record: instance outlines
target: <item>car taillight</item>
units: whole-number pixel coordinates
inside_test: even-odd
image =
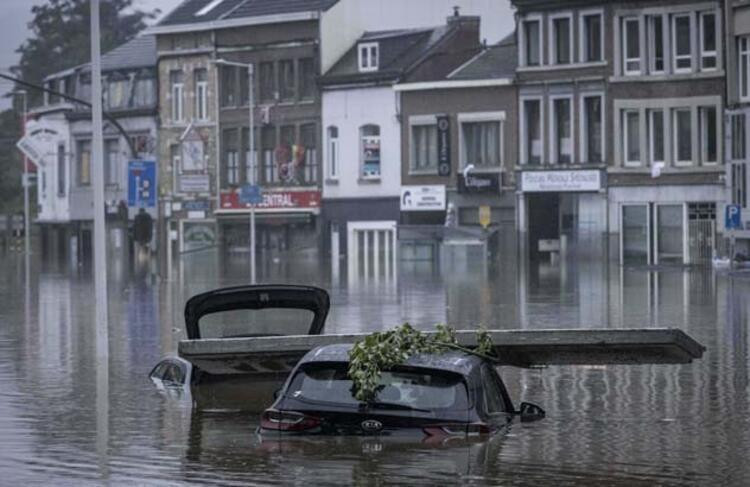
[[[321,420],[315,417],[307,416],[301,413],[292,411],[281,411],[273,409],[267,409],[261,416],[261,428],[265,429],[281,431],[296,432],[309,430],[320,426]]]
[[[491,430],[489,426],[483,423],[458,423],[454,424],[440,424],[424,427],[423,430],[428,436],[476,436],[489,434]]]

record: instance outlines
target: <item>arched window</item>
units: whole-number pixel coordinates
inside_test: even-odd
[[[380,135],[380,128],[376,125],[369,124],[360,127],[361,167],[361,177],[365,179],[370,178],[376,179],[380,177],[381,171],[381,158]]]
[[[339,171],[339,149],[338,128],[335,126],[329,126],[327,129],[327,177],[330,179],[338,179]]]

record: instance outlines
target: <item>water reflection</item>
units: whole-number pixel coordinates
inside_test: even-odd
[[[407,321],[426,329],[442,321],[462,329],[483,324],[492,328],[681,327],[709,348],[702,360],[686,366],[551,367],[544,370],[502,369],[511,397],[538,403],[546,409],[549,419],[530,425],[516,425],[492,441],[457,445],[433,445],[338,439],[279,443],[260,441],[254,434],[258,416],[195,408],[192,399],[159,393],[146,376],[160,357],[173,353],[184,334],[182,307],[189,296],[220,286],[247,283],[249,267],[243,255],[218,256],[214,251],[194,253],[176,260],[173,281],[158,281],[147,272],[113,272],[110,284],[109,362],[97,363],[90,269],[62,263],[6,258],[0,261],[6,279],[0,282],[0,391],[0,472],[4,483],[34,482],[151,483],[200,483],[204,484],[291,483],[306,477],[332,484],[443,483],[669,484],[741,484],[750,472],[744,457],[750,446],[750,404],[748,334],[750,276],[731,277],[700,268],[634,268],[611,265],[593,250],[572,252],[558,263],[529,263],[521,251],[503,241],[487,257],[456,253],[434,261],[400,261],[394,279],[351,277],[343,263],[334,279],[332,263],[292,254],[263,257],[258,274],[262,282],[311,284],[330,289],[333,307],[326,326],[328,332],[373,331]]]

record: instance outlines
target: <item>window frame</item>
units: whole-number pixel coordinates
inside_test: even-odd
[[[641,43],[640,36],[641,24],[639,16],[621,16],[622,30],[621,34],[622,52],[622,66],[623,74],[627,76],[638,75],[642,74],[643,60],[641,56]],[[638,40],[638,58],[628,58],[628,31],[627,26],[629,22],[633,22],[636,24],[637,28],[636,36]],[[628,64],[636,61],[638,62],[637,68],[632,70],[628,68]]]
[[[103,146],[103,155],[104,169],[103,174],[105,187],[110,188],[118,188],[120,183],[119,172],[119,162],[121,158],[120,149],[120,138],[105,138]],[[116,150],[113,152],[109,150],[114,142],[116,145]],[[113,154],[117,155],[114,161],[109,157]]]
[[[664,142],[667,129],[666,119],[667,109],[660,107],[658,108],[650,109],[646,111],[647,117],[648,147],[649,146],[648,160],[651,165],[658,163],[666,164],[667,155],[666,154],[666,146]],[[661,115],[662,131],[662,156],[659,160],[655,158],[655,153],[654,122],[657,115]]]
[[[698,108],[700,136],[700,156],[701,165],[708,166],[717,166],[719,161],[720,146],[719,135],[719,117],[720,111],[718,107],[714,105],[703,105]],[[715,160],[708,160],[708,117],[711,110],[714,110],[714,114],[715,144]]]
[[[326,129],[326,178],[332,180],[339,180],[339,164],[340,160],[339,143],[339,136],[340,132],[338,126],[334,125],[329,125]],[[332,136],[332,129],[336,131],[335,136]]]
[[[622,148],[623,152],[622,157],[622,162],[624,167],[643,167],[643,156],[641,148],[642,136],[640,128],[641,128],[641,114],[639,109],[633,108],[621,108],[622,126],[622,132],[623,136],[622,141]],[[633,114],[637,116],[638,134],[638,148],[639,160],[633,160],[629,159],[630,147],[629,142],[630,138],[628,119],[628,114]]]
[[[543,31],[543,20],[541,15],[528,15],[523,18],[520,24],[521,28],[520,47],[519,65],[526,67],[537,67],[545,65],[543,57],[544,36]],[[528,60],[527,29],[526,24],[532,22],[536,22],[538,26],[538,44],[538,63],[533,64],[529,64]]]
[[[208,114],[208,70],[204,68],[198,68],[194,70],[195,90],[195,119],[199,121],[206,121],[209,119]],[[198,73],[201,72],[205,73],[206,79],[198,81],[197,77]]]
[[[67,194],[66,174],[66,170],[68,155],[66,152],[66,146],[64,142],[61,142],[57,144],[56,160],[57,166],[57,194],[59,197],[63,197]]]
[[[408,129],[409,131],[408,137],[409,143],[409,175],[438,175],[438,159],[437,140],[436,138],[435,157],[435,162],[434,167],[432,166],[425,168],[416,168],[415,163],[416,159],[415,154],[414,131],[414,127],[419,126],[434,126],[437,133],[437,115],[415,115],[409,117]]]
[[[699,67],[701,71],[717,71],[719,67],[719,63],[718,52],[720,43],[719,24],[719,16],[715,10],[708,10],[699,13],[698,22],[698,37],[699,59]],[[713,16],[714,20],[714,51],[708,51],[704,50],[705,44],[705,33],[704,18],[708,16]],[[714,60],[714,67],[704,67],[704,59],[712,57]]]
[[[731,161],[745,161],[747,153],[747,133],[746,131],[747,117],[745,112],[737,112],[729,114],[730,136],[731,146],[728,159]]]
[[[574,132],[575,123],[576,119],[574,105],[574,94],[556,94],[548,96],[549,110],[549,141],[550,153],[549,162],[553,165],[570,165],[576,163],[576,146]],[[559,154],[559,145],[560,141],[557,140],[557,121],[555,105],[557,100],[567,100],[569,104],[570,148],[570,162],[561,162],[558,160]]]
[[[738,92],[739,100],[745,102],[750,101],[750,35],[737,36],[738,70]],[[742,69],[744,56],[745,70]]]
[[[589,92],[580,93],[579,98],[580,109],[579,116],[579,121],[580,125],[579,130],[580,139],[579,162],[589,164],[603,164],[606,159],[606,131],[605,100],[605,93],[601,91]],[[586,99],[591,98],[600,98],[601,148],[601,161],[591,161],[589,154],[589,142],[588,119],[586,107]]]
[[[76,187],[90,187],[92,182],[91,166],[93,153],[93,147],[91,139],[76,139]],[[84,163],[83,162],[83,154],[88,152],[87,169],[85,172],[87,175],[87,181],[82,179]],[[83,148],[87,146],[89,151],[83,151]]]
[[[463,128],[463,123],[492,123],[496,122],[499,123],[498,134],[499,159],[497,165],[476,167],[473,172],[484,173],[500,172],[506,163],[504,151],[505,151],[505,137],[504,137],[506,118],[506,111],[494,111],[492,112],[466,112],[457,114],[458,136],[458,144],[459,166],[462,170],[467,167],[467,162],[465,147],[466,143]]]
[[[693,72],[694,64],[693,56],[694,32],[694,15],[690,12],[686,12],[684,13],[676,13],[671,16],[671,46],[672,72],[676,74],[687,73]],[[678,55],[677,35],[677,21],[682,18],[687,18],[688,22],[689,42],[689,46],[690,50],[688,54]],[[681,59],[690,59],[690,66],[685,68],[678,67],[678,64]]]
[[[544,165],[545,160],[545,151],[546,147],[544,135],[544,126],[543,122],[545,118],[544,100],[542,95],[520,96],[519,123],[520,121],[519,134],[521,143],[520,160],[520,165],[540,166]],[[530,162],[530,147],[526,144],[528,135],[527,133],[528,123],[526,109],[526,102],[533,101],[538,102],[539,112],[538,118],[539,122],[539,142],[540,146],[539,163],[534,163]]]
[[[649,74],[664,74],[666,71],[667,59],[666,48],[664,40],[665,28],[664,17],[662,14],[648,15],[646,19],[647,39],[648,49],[650,54],[648,57],[648,68]],[[661,60],[661,69],[657,69],[656,64],[656,58],[655,54],[657,45],[661,46],[662,53]],[[661,24],[661,35],[658,44],[655,35],[655,25],[657,18]]]
[[[593,63],[605,61],[604,56],[604,15],[602,9],[593,9],[589,10],[583,10],[579,12],[579,62],[584,63]],[[599,55],[600,53],[599,59],[593,60],[586,59],[588,50],[588,38],[586,26],[586,17],[599,17],[600,32],[599,33]]]
[[[368,72],[377,71],[379,68],[379,42],[362,42],[357,45],[359,72]]]
[[[170,110],[171,122],[180,123],[184,121],[184,72],[181,70],[172,70],[170,73],[170,91],[171,97]],[[181,81],[175,83],[171,78],[173,73],[181,73]]]
[[[693,152],[692,142],[693,120],[693,111],[691,107],[671,107],[672,127],[672,145],[673,143],[672,158],[675,167],[688,167],[692,165],[694,155]],[[690,159],[684,160],[679,159],[679,144],[680,140],[679,136],[678,115],[679,112],[686,112],[689,114],[690,126],[689,125],[690,133],[689,137],[691,140]]]
[[[375,180],[380,180],[382,173],[382,144],[381,129],[378,124],[371,123],[367,123],[360,126],[358,130],[359,148],[359,169],[358,173],[360,179]],[[378,174],[365,174],[365,137],[372,139],[377,139],[378,149],[379,154],[378,161]],[[374,128],[378,135],[365,135],[364,133],[367,128]]]
[[[574,63],[574,37],[573,16],[572,12],[562,12],[549,15],[548,18],[548,30],[550,34],[548,37],[548,60],[550,65],[569,65]],[[559,62],[557,54],[557,35],[555,23],[560,20],[568,20],[568,62]]]

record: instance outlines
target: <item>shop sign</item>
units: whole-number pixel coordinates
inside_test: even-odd
[[[444,211],[446,208],[446,190],[445,185],[431,185],[427,186],[401,186],[400,211]]]
[[[188,211],[208,211],[210,208],[210,201],[203,199],[201,200],[191,200],[182,202],[181,208],[183,208]]]
[[[196,222],[184,221],[182,224],[182,251],[193,251],[212,247],[216,245],[216,232],[214,224],[209,222]]]
[[[179,190],[183,193],[206,193],[210,191],[209,175],[205,174],[191,174],[193,175],[184,174],[179,176]]]
[[[526,171],[522,172],[521,185],[522,192],[570,192],[599,191],[601,188],[601,171],[597,170],[572,170],[570,171]]]
[[[458,191],[461,193],[500,193],[500,173],[470,173],[466,175],[459,173],[458,176]]]
[[[450,133],[450,118],[447,116],[439,116],[437,119],[437,139],[438,161],[438,174],[441,176],[449,176],[451,173],[451,156]]]
[[[260,210],[269,209],[287,209],[291,210],[300,209],[316,209],[320,207],[321,203],[321,191],[300,191],[280,190],[276,191],[270,190],[263,190],[262,195],[262,202],[256,205],[256,209]],[[240,193],[236,191],[230,192],[223,192],[220,196],[221,209],[245,209],[250,207],[250,203],[242,203],[240,199]]]

